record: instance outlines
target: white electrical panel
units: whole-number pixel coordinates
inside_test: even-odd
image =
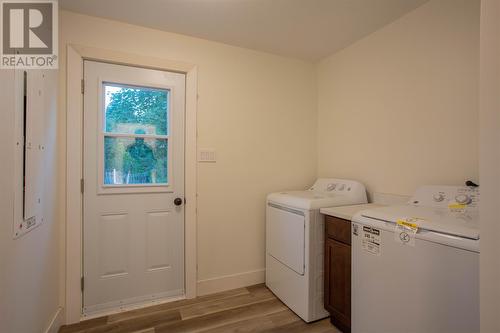
[[[35,228],[43,222],[43,210],[44,168],[44,153],[45,149],[44,142],[44,122],[46,102],[44,92],[45,82],[45,72],[41,70],[33,70],[29,71],[17,71],[15,75],[15,128],[16,132],[15,149],[16,154],[15,159],[15,177],[14,181],[15,193],[15,209],[13,231],[14,238],[19,237]]]

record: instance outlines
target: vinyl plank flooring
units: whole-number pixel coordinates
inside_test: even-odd
[[[106,325],[107,323],[107,317],[101,317],[93,319],[87,320],[86,320],[76,324],[61,327],[61,328],[58,333],[74,333],[85,332],[86,329],[88,329],[102,325]]]
[[[219,327],[225,325],[231,324],[240,321],[250,319],[255,319],[261,316],[282,311],[287,308],[277,299],[273,299],[242,307],[229,309],[206,315],[195,317],[188,320],[184,320],[155,327],[156,333],[201,332],[205,330]]]
[[[218,327],[205,330],[201,331],[204,333],[215,333],[236,332],[240,333],[245,332],[262,332],[266,330],[269,330],[281,325],[290,324],[301,319],[287,309],[268,315],[257,318],[252,318],[235,322],[230,324],[223,325]]]
[[[260,331],[263,333],[299,333],[303,332],[312,333],[342,333],[337,329],[330,323],[329,319],[325,319],[327,320],[323,320],[311,323],[306,323],[302,321],[298,321],[277,327],[271,328],[272,329],[267,329]]]
[[[189,299],[171,302],[172,303],[165,303],[144,308],[110,315],[108,318],[109,323],[143,317],[148,316],[156,312],[162,312],[169,310],[181,309],[193,305],[200,305],[209,302],[221,300],[237,296],[249,295],[250,293],[247,288],[239,288],[214,294],[202,296],[193,299]]]
[[[88,329],[83,332],[87,333],[126,333],[148,329],[154,328],[157,325],[162,325],[170,323],[179,322],[181,319],[180,314],[178,310],[169,310],[161,312],[157,312],[149,316],[145,316],[140,318],[135,318],[127,320],[119,321],[96,327]]]
[[[303,321],[290,310],[262,284],[186,300],[182,300],[111,315],[89,320],[76,324],[62,327],[59,333],[174,333],[178,332],[195,333],[227,333],[261,332],[292,333],[296,332],[313,333],[340,333],[327,319],[308,324]]]
[[[182,319],[185,320],[196,317],[225,310],[238,308],[243,307],[268,300],[275,299],[275,296],[269,291],[263,288],[263,291],[256,293],[252,293],[248,295],[244,295],[237,297],[228,298],[211,301],[193,305],[182,309],[180,311]]]
[[[155,333],[155,331],[154,326],[153,328],[143,329],[145,330],[135,331],[131,333]]]

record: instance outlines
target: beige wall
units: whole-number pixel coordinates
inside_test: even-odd
[[[15,135],[14,130],[15,118],[14,99],[15,91],[13,71],[1,69],[0,74],[0,110],[2,114],[0,125],[0,154],[1,158],[0,169],[0,333],[45,332],[58,310],[60,286],[59,273],[59,228],[56,218],[57,181],[56,118],[57,88],[57,72],[52,70],[46,71],[46,111],[44,119],[45,123],[45,148],[44,158],[45,164],[43,201],[44,221],[40,226],[19,238],[14,240],[12,236],[14,213],[14,159]]]
[[[481,66],[480,73],[481,77],[480,86],[480,156],[481,206],[481,272],[480,276],[481,292],[481,332],[487,333],[494,332],[500,332],[500,260],[500,252],[497,239],[500,235],[500,218],[497,210],[500,205],[499,191],[500,187],[500,62],[500,2],[496,0],[481,0]]]
[[[198,147],[217,149],[217,163],[198,164],[198,280],[206,280],[223,276],[258,271],[250,276],[262,279],[264,264],[265,197],[268,192],[291,188],[304,188],[314,180],[316,169],[315,113],[316,99],[314,65],[299,61],[194,38],[62,11],[60,15],[61,53],[60,76],[61,90],[59,119],[61,136],[65,136],[65,54],[67,44],[76,44],[185,62],[198,65]],[[61,200],[64,201],[64,178],[61,182]],[[65,156],[61,156],[60,167],[64,166]],[[60,149],[65,150],[63,138]],[[60,217],[64,222],[64,210]]]
[[[319,63],[318,68],[318,176],[333,176],[359,179],[367,185],[369,191],[403,194],[411,194],[419,184],[461,184],[468,179],[478,181],[478,102],[479,0],[433,0],[389,25]]]

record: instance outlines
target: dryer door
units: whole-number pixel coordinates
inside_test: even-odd
[[[304,212],[269,203],[267,208],[266,225],[266,252],[270,255],[299,274],[304,275],[305,243],[305,216]]]

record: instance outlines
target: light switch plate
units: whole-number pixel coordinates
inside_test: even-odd
[[[216,162],[216,153],[214,149],[200,149],[198,153],[198,162]]]

